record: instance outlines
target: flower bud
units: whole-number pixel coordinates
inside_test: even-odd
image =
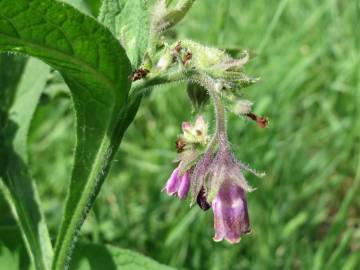
[[[165,70],[171,65],[172,61],[172,55],[169,48],[167,47],[165,47],[161,56],[156,66],[160,71],[164,71]]]
[[[208,127],[207,124],[202,116],[198,116],[196,120],[194,125],[192,125],[188,122],[183,122],[182,126],[183,132],[182,136],[181,137],[186,145],[195,144],[205,146],[209,141],[208,131]]]
[[[251,112],[251,110],[253,103],[247,100],[237,100],[234,105],[233,108],[233,112],[236,114],[241,115],[245,115]]]
[[[196,0],[179,0],[175,7],[171,8],[169,3],[173,1],[165,0],[159,0],[155,7],[153,14],[152,25],[153,30],[159,33],[165,31],[169,29],[181,21],[185,16],[189,10]]]

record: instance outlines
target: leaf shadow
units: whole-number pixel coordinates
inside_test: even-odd
[[[8,195],[13,203],[17,212],[17,219],[23,231],[23,236],[26,235],[27,239],[32,238],[33,242],[29,244],[32,249],[36,248],[38,252],[41,252],[40,243],[41,239],[45,236],[40,235],[40,225],[42,221],[42,217],[37,200],[37,196],[34,187],[31,176],[26,163],[20,155],[16,152],[14,144],[14,139],[18,130],[18,125],[9,118],[8,113],[0,109],[0,177]]]

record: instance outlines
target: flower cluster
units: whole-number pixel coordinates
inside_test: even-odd
[[[250,232],[250,228],[246,197],[246,193],[252,190],[243,175],[243,171],[249,171],[257,175],[258,173],[236,159],[231,150],[227,136],[226,117],[226,109],[256,122],[260,128],[265,128],[268,123],[268,118],[255,115],[252,110],[252,102],[243,99],[243,89],[257,82],[259,78],[254,78],[245,74],[244,66],[252,57],[247,50],[237,52],[239,57],[235,58],[223,50],[205,46],[190,40],[179,40],[169,44],[162,34],[180,21],[196,1],[192,0],[158,0],[152,14],[148,49],[143,58],[143,64],[130,76],[133,82],[132,93],[136,93],[138,89],[149,89],[158,85],[183,81],[187,82],[187,92],[195,110],[202,110],[210,99],[213,103],[215,112],[216,126],[214,134],[208,135],[208,125],[202,116],[198,116],[194,124],[185,121],[182,126],[182,132],[177,141],[178,163],[163,189],[167,194],[177,196],[182,200],[189,196],[191,206],[196,203],[204,210],[212,208],[214,215],[215,241],[226,240],[231,243],[238,243],[242,235]]]
[[[214,214],[215,241],[220,241],[224,239],[231,243],[238,243],[242,235],[250,232],[250,228],[246,197],[246,193],[252,190],[245,179],[242,170],[247,170],[258,175],[254,170],[236,160],[235,156],[230,152],[229,144],[226,137],[219,137],[217,150],[211,148],[212,143],[207,133],[208,127],[202,116],[198,116],[194,125],[184,121],[182,127],[183,133],[179,138],[177,143],[179,154],[179,163],[172,173],[166,184],[165,189],[168,195],[176,195],[182,200],[190,193],[201,209],[206,210],[212,207]]]

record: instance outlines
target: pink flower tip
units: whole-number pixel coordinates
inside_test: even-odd
[[[177,194],[180,199],[182,199],[186,197],[189,191],[190,185],[190,177],[189,172],[186,172],[182,175],[180,175],[179,168],[178,166],[172,173],[165,186],[163,190],[166,190],[167,194],[171,196],[175,194]]]
[[[192,127],[190,123],[188,122],[183,122],[182,124],[182,128],[184,133],[188,133],[191,132]]]

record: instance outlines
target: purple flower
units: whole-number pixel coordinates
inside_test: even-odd
[[[199,191],[197,201],[200,207],[205,210],[211,206],[214,212],[214,223],[215,235],[213,239],[216,241],[226,240],[232,244],[238,243],[242,235],[250,232],[250,224],[245,193],[253,190],[248,184],[241,170],[245,169],[255,172],[238,161],[231,152],[228,144],[226,140],[220,140],[220,144],[215,156],[209,155],[211,162],[206,160],[206,155],[198,164],[194,171],[192,181],[197,181],[201,187]],[[191,183],[192,186],[196,186],[195,184]]]
[[[206,197],[205,196],[206,201],[211,202],[214,214],[214,223],[215,235],[213,239],[216,241],[220,241],[225,239],[230,243],[234,244],[239,242],[242,235],[250,232],[250,227],[249,220],[246,197],[245,193],[251,191],[252,189],[248,184],[241,170],[244,169],[249,169],[238,162],[230,150],[226,140],[221,140],[219,149],[213,159],[206,177],[207,179],[204,185]]]
[[[207,125],[202,117],[198,117],[194,126],[187,122],[183,122],[183,135],[180,137],[181,141],[177,143],[179,154],[179,165],[173,172],[168,180],[164,189],[168,195],[176,195],[181,199],[185,198],[190,191],[190,207],[196,202],[204,212],[212,207],[214,215],[214,228],[215,230],[214,241],[221,241],[224,239],[232,244],[238,243],[243,235],[250,232],[250,225],[246,197],[246,193],[253,190],[247,182],[243,174],[243,170],[248,171],[259,176],[263,176],[248,166],[238,161],[230,150],[230,146],[226,134],[217,134],[212,141],[208,143],[207,129]]]
[[[166,184],[164,189],[162,190],[166,190],[167,194],[169,195],[173,195],[177,193],[178,197],[181,199],[185,198],[189,190],[190,184],[190,179],[189,172],[187,171],[181,175],[180,174],[179,167],[177,167],[172,173]]]
[[[214,214],[214,222],[215,236],[213,237],[214,241],[220,241],[225,238],[229,243],[234,244],[239,242],[242,235],[250,232],[250,228],[248,212],[245,191],[238,185],[234,184],[230,181],[225,181],[222,185],[217,195],[213,201],[212,206]]]

